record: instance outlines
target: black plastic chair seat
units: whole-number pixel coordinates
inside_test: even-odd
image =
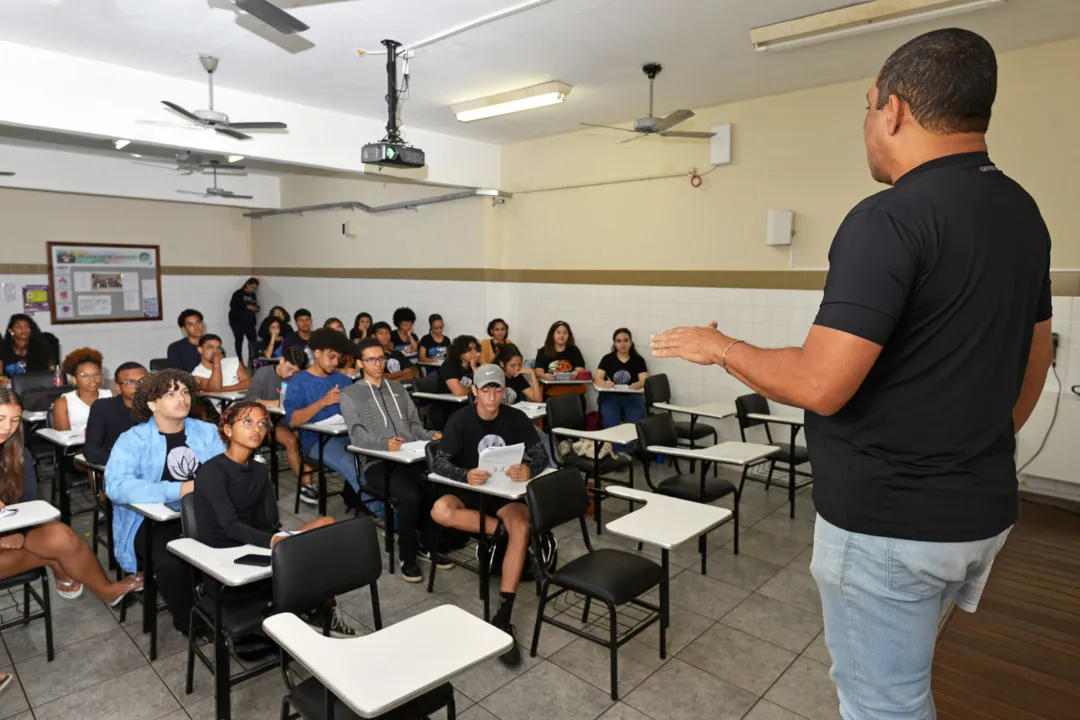
[[[269,604],[264,600],[229,600],[227,589],[222,610],[222,629],[228,635],[236,637],[248,635],[260,630]],[[215,617],[214,600],[204,594],[200,599],[201,609],[211,618]]]
[[[434,715],[453,699],[453,687],[447,682],[417,698],[382,715],[376,716],[378,720],[413,720]],[[321,719],[326,717],[326,688],[315,678],[311,678],[298,684],[289,695],[289,701],[304,718],[313,719]],[[333,720],[354,720],[360,717],[339,700],[335,699]]]
[[[643,594],[661,582],[663,578],[663,570],[660,565],[647,558],[626,551],[611,549],[598,549],[573,560],[555,572],[552,579],[555,584],[619,606]]]
[[[724,477],[713,477],[711,472],[706,475],[704,486],[704,496],[701,491],[702,487],[701,476],[692,474],[681,474],[666,478],[658,484],[655,493],[695,502],[709,503],[736,491],[736,485]]]
[[[789,443],[783,443],[773,442],[771,444],[779,448],[779,452],[770,458],[779,461],[788,462],[790,458],[791,446]],[[797,465],[805,463],[809,461],[809,454],[806,448],[801,446],[796,445],[795,450],[795,464]]]
[[[0,591],[18,587],[41,580],[45,573],[44,568],[37,568],[9,577],[0,579]]]
[[[687,439],[693,438],[695,441],[703,438],[715,436],[716,432],[712,426],[705,423],[696,422],[691,432],[691,423],[688,421],[675,421],[676,431],[679,437]]]
[[[561,462],[562,466],[577,468],[589,474],[593,472],[596,467],[596,463],[593,458],[581,456],[576,454],[569,454],[562,457]],[[631,458],[618,456],[617,457],[607,456],[599,461],[599,473],[606,474],[627,468],[631,465]]]

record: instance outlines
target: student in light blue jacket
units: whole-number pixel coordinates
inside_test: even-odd
[[[137,424],[117,439],[106,466],[106,491],[114,506],[114,547],[117,560],[125,571],[134,572],[145,560],[145,526],[143,517],[125,506],[136,503],[172,503],[178,505],[180,498],[193,491],[195,474],[200,465],[226,450],[214,425],[186,417],[198,392],[191,374],[176,370],[166,370],[149,375],[141,381],[134,398],[133,415]],[[166,545],[181,535],[181,523],[176,521],[157,525],[153,538],[152,555],[158,589],[172,616],[174,627],[186,636],[189,632],[192,597],[189,572],[183,561],[168,551]]]

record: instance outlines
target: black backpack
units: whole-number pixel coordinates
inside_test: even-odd
[[[544,567],[549,573],[553,573],[557,565],[558,542],[555,536],[550,531],[543,534],[540,539],[539,558],[532,542],[528,547],[526,557],[526,569],[531,571],[536,582],[542,582],[543,578],[539,570]],[[501,568],[507,547],[506,539],[494,539],[487,542],[487,562],[489,575],[501,575]],[[479,545],[477,545],[477,559],[482,563]]]

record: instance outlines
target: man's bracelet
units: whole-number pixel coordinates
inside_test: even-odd
[[[725,349],[722,355],[720,363],[721,368],[730,374],[730,370],[728,368],[726,364],[726,357],[731,348],[740,343],[745,342],[742,340],[733,340]]]

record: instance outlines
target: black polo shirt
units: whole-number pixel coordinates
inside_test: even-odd
[[[830,418],[807,413],[806,430],[815,479],[813,498],[817,510],[826,521],[852,532],[920,541],[959,542],[991,538],[1014,523],[1018,512],[1012,412],[1022,386],[1035,323],[1050,319],[1050,236],[1035,202],[1025,190],[996,167],[984,152],[941,157],[908,172],[893,187],[863,201],[845,219],[833,241],[824,296],[815,324],[853,334],[882,346],[881,354],[851,401]]]

